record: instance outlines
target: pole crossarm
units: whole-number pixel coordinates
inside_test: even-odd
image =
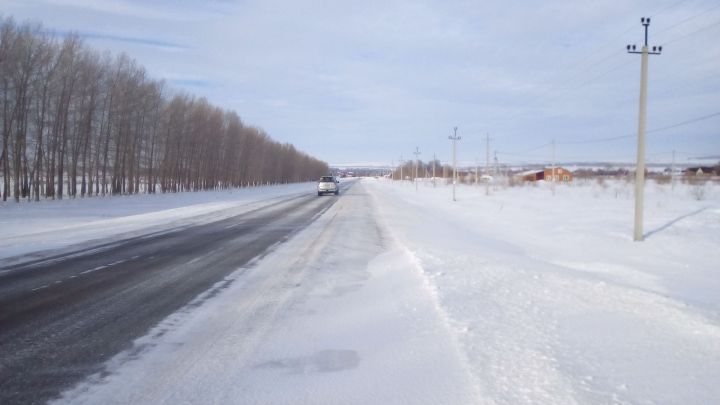
[[[642,17],[641,22],[644,27],[644,44],[640,51],[637,51],[637,46],[633,44],[632,45],[628,44],[626,48],[628,53],[635,54],[641,54],[645,53],[655,55],[660,55],[662,52],[662,46],[653,46],[651,51],[648,44],[648,29],[650,22],[650,18]]]

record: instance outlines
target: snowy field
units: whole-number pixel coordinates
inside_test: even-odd
[[[108,362],[108,374],[95,376],[66,393],[59,403],[440,404],[712,404],[720,395],[720,186],[707,184],[701,200],[693,186],[647,184],[644,242],[632,242],[633,206],[632,184],[621,182],[590,182],[559,186],[554,197],[546,185],[495,189],[486,197],[484,187],[459,186],[456,203],[451,201],[451,186],[401,184],[382,179],[364,179],[338,198],[338,202],[313,224],[263,258],[234,273],[206,295],[164,321],[128,351]],[[75,244],[87,239],[110,238],[114,232],[145,232],[182,222],[207,220],[285,195],[314,192],[311,184],[253,190],[67,201],[2,207],[2,224],[33,243],[33,247],[13,245],[13,236],[4,233],[3,245],[22,253],[62,243],[62,229],[88,229],[87,233],[65,233]],[[51,222],[53,232],[42,233],[44,222]]]
[[[706,184],[702,201],[694,186],[648,184],[646,191],[645,242],[632,242],[633,210],[633,185],[624,182],[582,183],[558,187],[554,198],[547,185],[499,189],[486,196],[484,187],[458,187],[458,202],[452,203],[450,186],[435,189],[423,184],[417,192],[410,183],[399,187],[388,182],[366,182],[389,231],[411,254],[450,320],[481,391],[490,403],[523,404],[607,404],[709,404],[718,402],[720,367],[720,187]]]

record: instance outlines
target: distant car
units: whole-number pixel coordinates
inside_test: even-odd
[[[339,181],[333,176],[323,176],[318,180],[317,190],[318,196],[322,196],[324,194],[328,193],[332,193],[339,196],[339,187],[338,185]]]

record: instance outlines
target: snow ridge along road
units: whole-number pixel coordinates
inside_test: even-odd
[[[66,254],[0,268],[0,404],[41,403],[58,395],[60,391],[87,376],[102,370],[102,363],[117,353],[131,347],[133,340],[145,334],[160,321],[192,300],[231,273],[305,227],[339,199],[333,197],[318,198],[310,191],[301,196],[295,193],[257,205],[239,215],[222,214],[221,219],[215,214],[205,216],[214,220],[185,225],[154,234],[139,236]]]

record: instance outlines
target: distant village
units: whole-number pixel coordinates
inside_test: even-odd
[[[606,163],[580,164],[575,163],[552,167],[540,165],[514,166],[504,165],[468,167],[464,166],[458,168],[458,177],[462,183],[467,183],[491,181],[495,178],[502,178],[525,182],[549,181],[562,182],[571,182],[577,179],[600,178],[626,178],[634,175],[634,167],[630,165],[617,165]],[[369,166],[345,167],[337,166],[331,167],[332,173],[341,178],[358,177],[385,177],[396,180],[411,180],[425,178],[452,178],[452,166],[435,162],[434,168],[431,162],[419,162],[416,166],[412,161],[396,167]],[[646,178],[660,180],[673,178],[698,179],[720,181],[720,162],[708,165],[662,165],[654,164],[646,166]]]

